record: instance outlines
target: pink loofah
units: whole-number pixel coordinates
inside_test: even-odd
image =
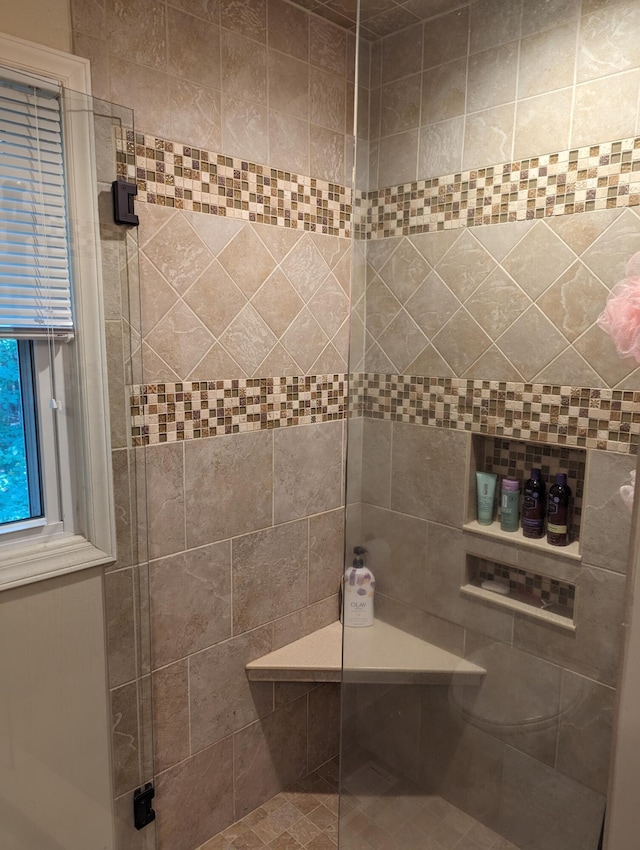
[[[608,296],[604,311],[597,319],[597,325],[611,336],[619,355],[623,357],[633,356],[640,364],[640,251],[629,259],[625,271],[625,279],[617,284]]]

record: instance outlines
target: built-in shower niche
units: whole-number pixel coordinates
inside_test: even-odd
[[[542,550],[549,554],[580,561],[580,537],[586,473],[587,451],[578,448],[507,439],[495,436],[473,435],[469,468],[468,495],[464,530],[528,548]],[[570,522],[570,545],[563,547],[553,546],[547,543],[546,536],[538,540],[525,538],[520,528],[515,532],[503,532],[500,527],[500,492],[502,479],[506,477],[517,479],[520,485],[520,507],[524,485],[533,467],[539,468],[548,490],[555,480],[556,473],[565,473],[572,492]],[[498,474],[494,504],[494,522],[490,525],[480,525],[477,520],[476,470]]]
[[[466,554],[466,583],[461,589],[463,595],[515,610],[524,615],[543,620],[551,624],[573,631],[575,627],[576,586],[571,582],[512,565],[497,562],[470,553]]]

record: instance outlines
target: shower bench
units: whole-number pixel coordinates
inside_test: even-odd
[[[340,622],[333,623],[251,662],[246,665],[248,679],[254,681],[396,683],[402,683],[479,685],[486,672],[482,667],[377,619],[372,627],[347,629],[343,660],[342,626]]]

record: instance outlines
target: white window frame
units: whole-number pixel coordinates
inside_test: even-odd
[[[75,321],[77,328],[74,344],[77,348],[77,386],[68,396],[74,399],[73,419],[74,427],[72,456],[68,458],[78,490],[70,495],[76,505],[83,531],[53,535],[49,539],[21,541],[7,536],[9,545],[0,546],[0,591],[52,577],[114,562],[116,549],[110,447],[109,412],[97,204],[97,188],[91,112],[87,110],[64,110],[65,151]],[[0,65],[55,80],[68,90],[91,96],[89,60],[0,33]],[[73,250],[74,243],[81,244],[81,250]],[[65,463],[63,450],[60,464]]]

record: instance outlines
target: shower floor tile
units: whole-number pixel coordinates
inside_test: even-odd
[[[198,850],[330,850],[338,848],[338,806],[341,806],[340,850],[520,850],[515,846],[442,798],[418,793],[415,788],[398,784],[386,789],[368,789],[356,794],[353,784],[349,783],[351,790],[345,790],[340,802],[338,792],[338,762],[334,760],[275,797],[201,846]]]

